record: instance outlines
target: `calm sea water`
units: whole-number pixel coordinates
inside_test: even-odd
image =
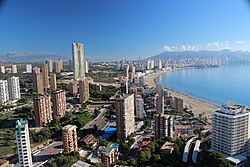
[[[189,95],[211,103],[219,105],[224,104],[229,101],[233,101],[235,103],[250,106],[250,64],[241,65],[232,65],[222,66],[218,68],[194,69],[190,69],[174,70],[170,72],[165,73],[156,80],[157,82],[162,84],[166,87]]]

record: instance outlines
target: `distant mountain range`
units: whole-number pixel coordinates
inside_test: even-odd
[[[0,55],[0,62],[43,62],[50,59],[54,61],[59,59],[60,58],[64,59],[62,60],[66,60],[68,59],[62,56],[50,53],[34,52],[10,52],[4,55]]]
[[[250,52],[246,51],[233,51],[226,49],[225,50],[217,51],[210,51],[206,50],[196,51],[170,51],[172,52],[167,51],[151,57],[147,59],[160,60],[158,59],[164,60],[173,59],[171,60],[176,60],[190,58],[194,59],[197,58],[215,58],[226,59],[230,61],[250,61]]]

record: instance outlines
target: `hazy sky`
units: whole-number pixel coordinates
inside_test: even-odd
[[[199,50],[203,49],[216,50],[227,48],[234,50],[250,50],[250,4],[245,0],[138,0],[6,0],[0,7],[0,54],[4,54],[11,51],[28,52],[49,52],[65,56],[71,57],[71,42],[82,42],[85,46],[85,53],[90,59],[109,60],[115,60],[124,58],[131,59],[136,59],[139,57],[148,57],[157,54],[166,50],[170,51],[193,50]]]

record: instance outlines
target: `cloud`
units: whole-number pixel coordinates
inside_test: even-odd
[[[173,51],[177,51],[178,49],[178,47],[176,46],[172,46],[164,45],[163,47],[164,51],[172,52]]]
[[[241,41],[234,41],[234,43],[238,44],[242,44],[247,42],[248,41],[243,41],[239,40]]]

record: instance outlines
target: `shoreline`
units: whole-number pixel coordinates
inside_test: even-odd
[[[166,87],[164,87],[169,93],[171,96],[175,97],[182,98],[184,102],[184,106],[186,106],[196,115],[205,113],[209,118],[215,110],[219,108],[220,107],[216,105],[202,100],[189,95],[181,92],[176,91]],[[166,70],[164,71],[157,71],[156,73],[150,74],[144,77],[144,83],[150,87],[156,87],[156,79],[158,79],[163,73],[168,72],[171,70]]]

